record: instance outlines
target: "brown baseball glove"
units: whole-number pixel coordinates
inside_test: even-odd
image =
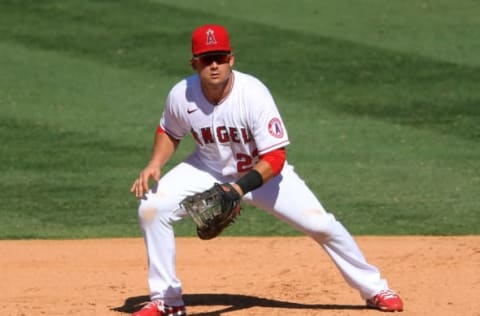
[[[215,183],[213,187],[203,192],[188,196],[180,202],[180,207],[191,216],[197,227],[197,234],[200,239],[207,240],[217,237],[227,227],[234,222],[240,213],[241,206],[240,201],[240,196],[236,190],[228,183],[221,184]]]

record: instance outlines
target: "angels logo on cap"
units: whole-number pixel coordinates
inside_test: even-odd
[[[230,44],[228,31],[223,26],[215,24],[206,24],[195,29],[192,35],[192,54],[195,56],[206,53],[220,51],[229,52],[232,50]]]
[[[207,39],[206,44],[207,45],[212,45],[217,44],[217,42],[215,38],[214,32],[213,30],[209,28],[206,32]]]

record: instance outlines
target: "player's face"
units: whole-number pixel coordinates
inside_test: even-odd
[[[225,83],[228,79],[232,69],[234,62],[234,55],[230,53],[222,52],[213,53],[207,54],[192,58],[191,62],[193,67],[198,73],[202,82],[208,85],[221,85]]]

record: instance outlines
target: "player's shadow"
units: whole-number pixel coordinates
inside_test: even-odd
[[[308,304],[289,302],[244,295],[234,294],[184,294],[183,298],[187,306],[228,306],[212,312],[192,313],[188,313],[189,316],[218,316],[224,313],[247,309],[253,307],[258,307],[290,309],[307,309],[330,310],[358,310],[367,309],[368,307],[364,305],[347,305],[325,304]],[[132,313],[142,308],[149,300],[149,296],[136,296],[127,298],[122,306],[112,308],[115,312]]]

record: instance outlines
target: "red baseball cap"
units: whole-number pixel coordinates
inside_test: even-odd
[[[192,34],[192,53],[194,56],[210,52],[217,51],[226,51],[230,52],[231,49],[228,32],[223,26],[214,24],[206,24],[195,29]]]

